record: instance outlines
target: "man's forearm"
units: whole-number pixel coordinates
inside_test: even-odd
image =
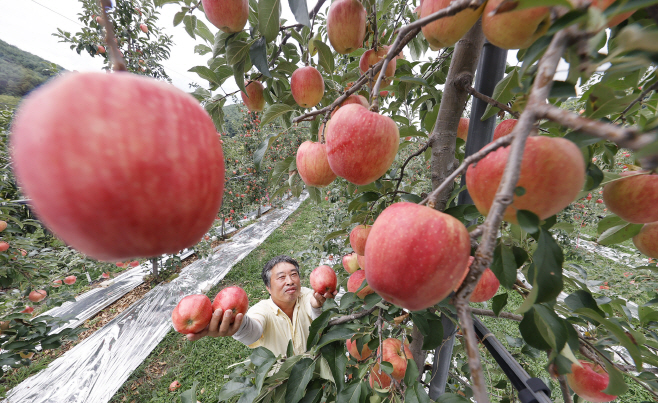
[[[254,343],[259,340],[263,333],[263,328],[261,324],[256,320],[251,318],[247,315],[245,315],[241,325],[237,332],[232,336],[235,340],[239,341],[248,346]]]

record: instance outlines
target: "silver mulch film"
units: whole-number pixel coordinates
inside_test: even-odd
[[[195,262],[183,270],[179,277],[167,284],[159,285],[101,329],[53,362],[45,369],[26,380],[8,392],[5,402],[18,403],[68,403],[72,402],[99,403],[107,402],[171,329],[171,311],[185,295],[206,292],[226,275],[233,265],[240,261],[259,245],[296,210],[308,194],[304,194],[298,199],[292,199],[281,209],[276,209],[263,217],[257,222],[245,228],[233,237],[231,242],[220,245],[213,257]]]

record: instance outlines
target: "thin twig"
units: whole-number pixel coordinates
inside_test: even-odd
[[[573,403],[569,389],[564,375],[561,375],[557,377],[560,385],[560,388],[562,392],[564,403]]]
[[[400,169],[400,175],[394,191],[395,194],[397,192],[401,183],[403,179],[404,170],[407,164],[414,158],[418,156],[427,150],[429,146],[429,141],[428,141],[417,151],[408,157],[406,161],[403,164]],[[393,198],[395,197],[394,195]]]
[[[469,77],[458,77],[457,84],[461,86],[464,90],[473,96],[491,105],[509,113],[517,119],[521,116],[519,113],[514,111],[507,105],[503,104],[498,101],[475,90],[470,84],[473,78]]]
[[[523,316],[507,312],[500,312],[498,316],[496,316],[493,310],[481,309],[475,308],[471,308],[471,312],[476,315],[493,317],[498,317],[502,318],[516,321],[520,322],[523,318]]]
[[[652,85],[641,93],[638,97],[629,104],[612,123],[616,123],[617,121],[621,119],[625,122],[625,115],[636,103],[641,101],[648,93],[654,90],[658,89],[658,81]]]

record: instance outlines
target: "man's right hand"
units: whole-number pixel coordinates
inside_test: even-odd
[[[233,313],[230,309],[223,312],[221,308],[217,308],[213,313],[210,323],[207,328],[198,333],[186,334],[187,339],[191,341],[196,341],[206,336],[213,337],[226,337],[233,336],[240,328],[244,316],[241,312],[235,316],[235,320],[232,324]]]

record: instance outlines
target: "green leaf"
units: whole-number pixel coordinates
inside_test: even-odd
[[[300,401],[300,403],[315,403],[319,402],[322,396],[323,389],[321,385],[318,386],[306,391],[306,393],[304,396]]]
[[[555,299],[562,290],[563,286],[562,272],[563,256],[562,250],[548,231],[542,228],[538,242],[538,246],[533,255],[534,267],[534,276],[530,276],[532,280],[533,287],[538,289],[537,297],[535,303],[547,302]]]
[[[515,7],[513,11],[542,6],[550,7],[553,6],[559,6],[566,7],[570,9],[572,8],[572,4],[567,0],[514,0]]]
[[[617,396],[624,394],[629,388],[627,384],[625,383],[623,374],[611,363],[606,360],[602,360],[604,361],[609,378],[608,385],[602,392],[608,394],[612,395]]]
[[[249,380],[244,383],[233,380],[229,380],[221,389],[218,395],[219,401],[226,401],[231,398],[247,391],[252,386]]]
[[[506,293],[504,294],[500,294],[493,297],[492,302],[492,309],[495,315],[498,316],[502,310],[507,304],[508,298],[508,294]]]
[[[540,221],[538,216],[532,212],[527,210],[517,210],[517,219],[519,224],[523,230],[530,234],[534,234],[539,231],[539,227]]]
[[[519,330],[525,342],[533,347],[543,351],[549,350],[551,346],[548,341],[544,338],[542,331],[537,325],[536,311],[532,308],[525,313],[523,318],[519,325]]]
[[[414,360],[408,357],[407,362],[407,367],[405,373],[404,380],[405,384],[409,387],[415,383],[417,383],[417,379],[419,375],[419,372],[416,364]]]
[[[180,11],[174,15],[173,23],[174,27],[179,25],[183,20],[183,19],[187,14],[188,13],[184,11]]]
[[[572,310],[574,311],[581,308],[587,308],[591,309],[595,311],[602,316],[605,316],[605,313],[599,308],[597,303],[589,292],[585,290],[577,290],[568,296],[565,300],[566,305]]]
[[[381,366],[380,364],[380,369],[384,372],[389,375],[392,374],[394,369],[392,363],[391,363],[387,361],[382,361]]]
[[[420,196],[413,194],[403,194],[399,196],[403,200],[416,204],[423,200]]]
[[[286,356],[289,357],[289,358],[294,356],[294,348],[293,343],[291,338],[287,346],[286,352]]]
[[[500,282],[505,288],[510,289],[516,281],[517,277],[517,270],[518,266],[512,249],[503,244],[499,244],[494,251],[493,261],[490,267]]]
[[[268,107],[263,114],[261,120],[261,128],[267,124],[273,121],[277,118],[295,110],[295,108],[289,105],[283,104],[273,104]]]
[[[181,393],[180,397],[181,403],[197,403],[196,390],[197,386],[199,382],[194,380],[192,388]]]
[[[285,398],[285,403],[298,403],[305,394],[307,386],[313,375],[315,364],[314,360],[310,358],[303,358],[294,365],[291,371]]]
[[[227,65],[232,66],[236,65],[237,63],[245,61],[249,52],[252,43],[241,40],[234,40],[228,44],[226,52],[226,59]]]
[[[276,358],[273,353],[269,350],[263,347],[257,347],[250,356],[250,360],[256,367],[256,378],[255,387],[257,391],[261,390],[264,380],[271,368],[276,361]]]
[[[183,18],[183,22],[185,30],[192,38],[196,39],[195,32],[197,20],[197,17],[192,15],[187,15]]]
[[[624,220],[613,214],[610,214],[599,221],[597,227],[597,231],[599,235],[601,234],[610,228],[626,223]]]
[[[513,99],[514,95],[512,92],[513,89],[519,86],[519,81],[518,68],[514,68],[508,75],[498,82],[494,90],[492,98],[504,104],[509,102]],[[488,105],[481,119],[483,121],[498,113],[499,109]]]
[[[441,395],[437,401],[437,403],[469,403],[472,401],[460,395],[451,393],[446,393],[442,395]]]
[[[537,325],[541,329],[545,340],[547,340],[555,351],[562,351],[568,340],[568,332],[566,326],[565,321],[558,316],[554,311],[541,304],[535,304],[535,317]]]
[[[306,185],[306,188],[309,194],[310,199],[316,203],[316,204],[320,204],[322,201],[322,194],[320,189],[316,187],[308,185]]]
[[[585,133],[578,131],[573,131],[564,136],[564,138],[569,140],[573,142],[580,148],[586,147],[593,144],[603,141],[601,138],[591,136]]]
[[[253,65],[265,76],[271,78],[272,76],[269,69],[268,63],[266,42],[264,37],[262,37],[255,41],[254,41],[249,50],[249,54]]]
[[[347,363],[346,350],[345,343],[332,343],[322,347],[321,352],[323,357],[326,359],[336,383],[337,391],[340,392],[344,385],[344,376]]]
[[[207,42],[211,44],[214,43],[214,36],[203,21],[202,21],[198,19],[196,21],[196,33],[200,36]]]
[[[333,311],[328,310],[321,313],[311,324],[309,328],[309,334],[307,340],[307,348],[314,346],[316,341],[319,339],[320,331],[326,327],[329,321]]]
[[[609,228],[603,232],[597,240],[597,243],[604,246],[609,245],[620,243],[632,238],[634,236],[638,234],[643,226],[643,224],[623,223]]]
[[[575,97],[577,96],[574,85],[566,82],[560,81],[554,81],[550,91],[549,98],[564,98]]]
[[[192,68],[188,70],[188,71],[197,73],[200,77],[212,83],[214,83],[218,85],[221,85],[221,81],[212,70],[207,67],[203,66],[196,66]]]
[[[246,93],[245,83],[244,80],[245,76],[244,74],[245,64],[245,60],[243,60],[233,65],[233,74],[235,81],[239,88],[242,92]]]
[[[360,403],[361,389],[359,381],[351,384],[346,388],[340,391],[337,396],[336,403]]]
[[[423,337],[423,343],[422,350],[432,350],[438,347],[443,341],[443,328],[441,318],[435,314],[427,311],[412,312],[412,319],[414,323],[418,328]]]
[[[280,25],[279,18],[280,20],[280,9],[281,7],[280,0],[258,0],[259,30],[266,39],[268,43],[272,41],[278,36]]]
[[[356,332],[356,331],[350,328],[345,325],[340,325],[333,327],[327,332],[323,335],[317,345],[321,347],[323,346],[337,340],[345,340],[352,337]]]
[[[298,23],[302,24],[309,27],[312,25],[309,18],[307,5],[305,0],[288,0],[289,6]]]
[[[328,45],[319,40],[315,39],[310,42],[317,48],[319,54],[318,59],[320,67],[323,67],[327,74],[332,75],[335,68],[334,62],[334,58],[331,50]]]
[[[265,139],[260,143],[258,147],[254,152],[253,157],[255,166],[257,171],[260,171],[262,161],[267,150],[271,147],[275,140],[279,137],[281,133],[272,133]]]

